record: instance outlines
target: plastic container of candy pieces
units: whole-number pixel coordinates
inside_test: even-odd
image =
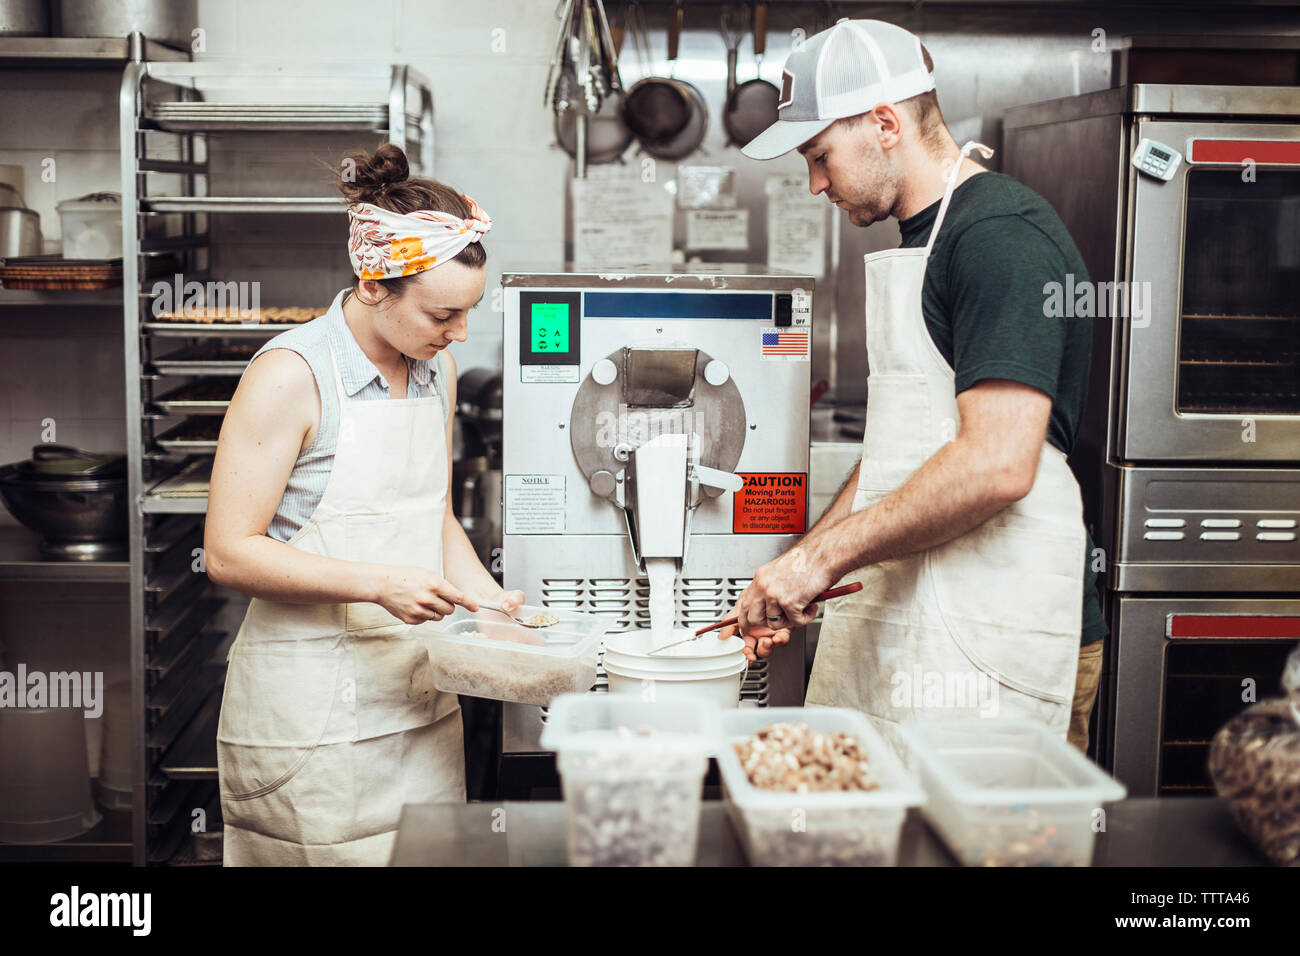
[[[542,747],[555,750],[567,808],[566,847],[570,866],[691,866],[695,862],[703,780],[717,741],[717,703],[704,699],[681,699],[666,703],[647,701],[633,695],[599,694],[570,694],[559,697],[552,706],[540,740]]]
[[[740,709],[721,713],[722,742],[717,756],[727,810],[752,866],[891,866],[896,864],[901,830],[908,807],[923,804],[925,797],[917,783],[909,776],[890,747],[859,710],[818,707]],[[799,792],[765,789],[752,785],[734,747],[760,731],[780,723],[804,724],[814,732],[852,734],[866,755],[869,772],[878,786],[870,790]]]
[[[954,719],[905,724],[900,727],[928,798],[923,812],[954,855],[967,865],[998,866],[1086,866],[1091,864],[1095,835],[1104,819],[1102,804],[1122,799],[1127,791],[1068,743],[1038,722],[1023,720]]]

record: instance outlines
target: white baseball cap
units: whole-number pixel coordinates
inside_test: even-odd
[[[784,65],[777,121],[742,148],[742,154],[758,160],[774,159],[807,142],[841,118],[865,113],[881,103],[895,103],[935,89],[933,74],[926,69],[920,38],[908,31],[886,21],[845,19],[808,39],[790,55]]]

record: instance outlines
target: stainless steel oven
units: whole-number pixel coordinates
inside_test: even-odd
[[[1132,234],[1127,291],[1131,297],[1150,293],[1145,315],[1122,323],[1116,449],[1119,459],[1131,461],[1298,462],[1300,453],[1300,187],[1300,90],[1212,89],[1172,87],[1180,111],[1260,113],[1258,120],[1135,114],[1129,139],[1178,160],[1168,180],[1136,170],[1129,176]],[[1138,111],[1155,109],[1147,95],[1136,104]]]
[[[1105,566],[1112,634],[1104,673],[1098,756],[1134,794],[1207,792],[1203,758],[1213,729],[1246,704],[1239,696],[1200,697],[1186,689],[1229,686],[1248,670],[1259,684],[1280,674],[1283,641],[1240,622],[1300,614],[1300,276],[1300,88],[1137,84],[1011,110],[1004,122],[1004,170],[1043,195],[1057,209],[1085,259],[1092,284],[1065,285],[1076,315],[1093,310],[1094,346],[1089,401],[1073,463],[1084,491],[1085,509]],[[1202,613],[1239,619],[1211,637],[1182,637],[1175,622]]]
[[[1208,794],[1213,791],[1206,767],[1210,742],[1219,728],[1253,701],[1282,695],[1280,679],[1285,659],[1300,639],[1300,597],[1234,599],[1182,596],[1131,594],[1118,597],[1114,624],[1117,639],[1110,707],[1104,708],[1114,744],[1109,761],[1113,774],[1125,784],[1131,796],[1170,796]]]

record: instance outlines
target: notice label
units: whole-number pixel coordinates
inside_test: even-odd
[[[505,479],[504,496],[505,534],[563,534],[565,530],[565,475],[507,475]]]
[[[806,507],[807,475],[803,473],[739,473],[745,485],[733,495],[733,533],[765,534],[802,533],[806,530]]]
[[[576,383],[580,382],[579,365],[521,365],[520,372],[522,383]]]
[[[748,210],[743,209],[727,210],[693,209],[686,212],[686,247],[691,249],[748,250]]]

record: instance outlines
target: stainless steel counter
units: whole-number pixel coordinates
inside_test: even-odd
[[[562,802],[500,803],[407,805],[403,810],[391,866],[565,866],[565,806]],[[1097,835],[1093,866],[1268,866],[1268,862],[1236,829],[1222,800],[1197,798],[1129,799],[1107,806],[1107,831]],[[747,861],[720,800],[706,800],[702,807],[697,866],[744,866]],[[955,866],[959,864],[914,810],[903,824],[898,863],[907,866]]]

